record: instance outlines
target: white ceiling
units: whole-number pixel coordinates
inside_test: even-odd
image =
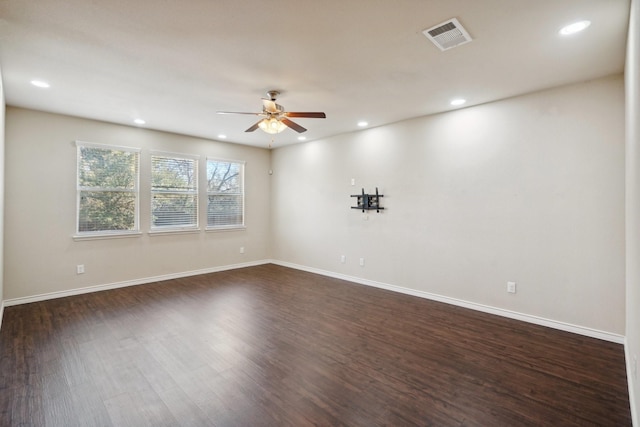
[[[281,90],[278,102],[289,111],[325,111],[328,119],[294,119],[305,128],[308,141],[359,129],[355,123],[367,119],[371,127],[453,109],[448,102],[455,97],[466,97],[469,106],[552,87],[623,72],[630,0],[335,0],[313,1],[287,0],[0,0],[0,61],[7,105],[17,106],[131,125],[134,118],[143,118],[149,128],[214,139],[227,134],[227,141],[266,147],[272,138],[261,131],[243,132],[259,119],[252,116],[216,115],[218,110],[260,112],[267,89]],[[456,16],[475,41],[441,53],[421,32]],[[592,20],[592,26],[582,33],[564,38],[557,33],[563,25],[582,19]],[[275,137],[274,147],[298,142],[298,134],[289,129]],[[49,81],[50,89],[38,89],[28,83],[34,78]]]

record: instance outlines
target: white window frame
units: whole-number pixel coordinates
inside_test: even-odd
[[[246,162],[237,160],[224,159],[213,157],[207,157],[206,162],[205,180],[207,196],[206,213],[207,211],[206,220],[207,222],[206,231],[216,231],[239,230],[245,229],[246,217],[245,213],[246,209],[245,177],[245,172]],[[240,193],[231,193],[242,197],[242,221],[240,224],[218,225],[209,225],[209,197],[212,196],[224,194],[230,194],[228,193],[222,193],[214,192],[209,190],[209,175],[208,177],[209,162],[231,163],[240,165]]]
[[[150,213],[150,229],[149,234],[196,232],[200,231],[199,222],[200,217],[199,174],[199,162],[200,156],[187,154],[158,151],[152,151],[150,158],[150,188],[150,199],[149,203]],[[154,174],[153,162],[156,157],[162,158],[184,160],[188,160],[193,162],[193,170],[195,189],[187,191],[172,191],[154,190],[153,183],[153,172]],[[181,225],[162,225],[160,226],[154,225],[153,214],[153,202],[155,194],[173,194],[190,195],[194,196],[195,204],[195,224]]]
[[[141,150],[138,148],[96,143],[81,141],[75,141],[76,149],[76,215],[74,240],[94,239],[128,237],[141,236],[139,217],[140,191],[140,156]],[[81,157],[81,150],[86,147],[99,149],[136,153],[135,166],[134,188],[128,189],[97,187],[84,187],[80,186],[80,177],[79,168]],[[129,230],[79,231],[80,219],[81,196],[83,192],[90,192],[110,191],[115,192],[131,193],[135,195],[134,210],[134,228]]]

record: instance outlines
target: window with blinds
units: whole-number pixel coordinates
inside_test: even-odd
[[[152,153],[151,160],[151,214],[152,218],[151,225],[151,230],[174,230],[197,229],[198,225],[198,166],[197,168],[198,158],[194,157],[162,153]]]
[[[235,228],[244,226],[244,163],[240,162],[226,161],[214,159],[207,159],[207,194],[208,198],[207,211],[207,227],[211,229],[220,228]]]
[[[77,151],[77,235],[105,234],[114,234],[138,232],[139,178],[139,149],[103,145],[80,142],[76,142]]]

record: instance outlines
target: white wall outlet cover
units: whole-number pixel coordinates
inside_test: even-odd
[[[516,282],[507,282],[507,292],[512,293],[516,293]]]

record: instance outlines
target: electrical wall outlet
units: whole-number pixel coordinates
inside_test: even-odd
[[[239,252],[241,253],[239,254],[243,254],[245,253],[245,249],[244,247],[240,247]]]
[[[359,262],[360,266],[364,266],[365,264],[365,260],[364,258],[360,258]]]
[[[346,257],[345,255],[341,255],[340,260],[341,263],[345,263],[346,261]]]
[[[510,293],[516,293],[516,282],[510,282],[512,281],[508,282],[507,283],[507,292]]]
[[[83,264],[79,265],[77,265],[77,270],[76,268],[77,274],[84,274],[85,272],[85,268]]]

